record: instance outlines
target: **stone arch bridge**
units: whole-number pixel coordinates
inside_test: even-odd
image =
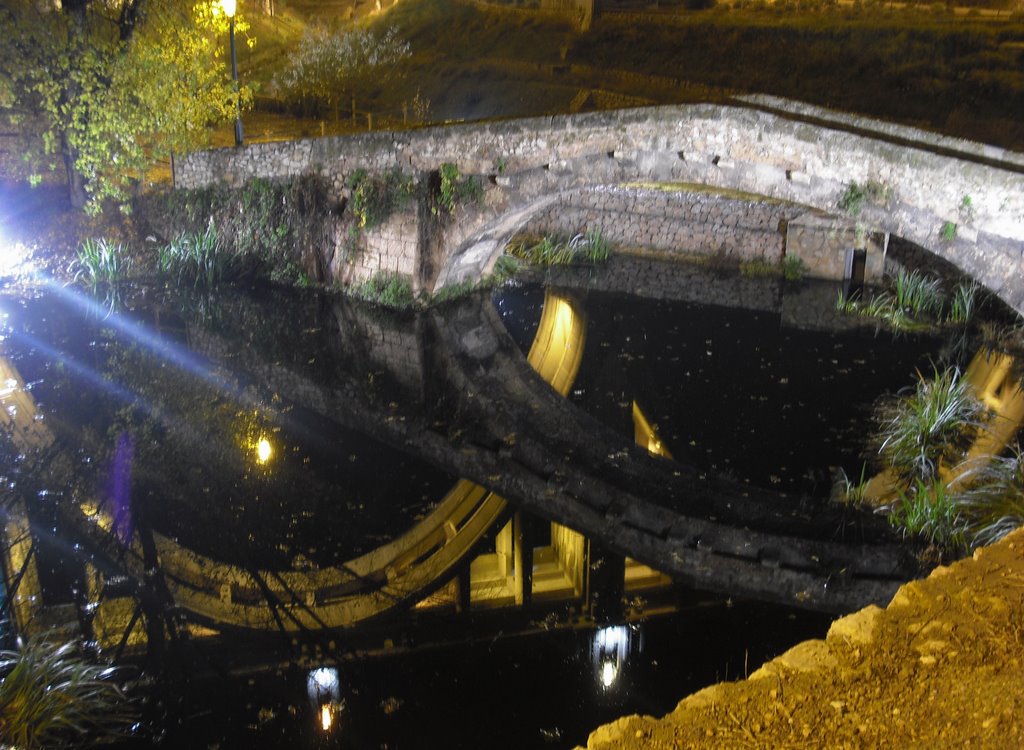
[[[679,105],[469,124],[255,145],[189,154],[176,160],[174,185],[187,189],[219,184],[238,186],[253,178],[281,180],[315,172],[327,178],[339,200],[346,196],[345,180],[357,169],[376,172],[397,168],[428,181],[444,163],[456,164],[461,175],[477,175],[486,189],[480,205],[460,206],[452,218],[441,220],[431,212],[427,195],[365,236],[362,253],[344,253],[342,232],[335,247],[323,249],[322,274],[347,283],[383,272],[407,276],[415,288],[431,291],[486,273],[511,236],[527,228],[566,231],[600,228],[609,240],[669,252],[707,252],[776,260],[788,252],[807,254],[807,244],[794,239],[792,226],[813,226],[840,240],[825,252],[833,255],[873,234],[881,256],[891,233],[930,250],[986,286],[1019,312],[1024,306],[1024,154],[774,98],[754,95],[723,104]],[[838,207],[853,182],[873,187],[855,215]],[[843,258],[808,257],[814,272],[827,277],[842,274]],[[882,270],[878,257],[868,260],[869,274]]]

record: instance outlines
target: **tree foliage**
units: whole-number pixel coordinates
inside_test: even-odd
[[[386,82],[388,75],[394,72],[395,66],[410,55],[410,45],[399,38],[393,30],[378,34],[365,30],[333,31],[315,25],[307,30],[297,52],[274,80],[274,88],[285,101],[303,114],[321,115],[332,112],[336,114],[345,100],[371,81],[378,85]]]
[[[0,9],[0,36],[6,41],[0,49],[0,118],[18,136],[21,175],[37,181],[44,174],[66,170],[73,205],[97,210],[105,199],[126,200],[131,183],[142,178],[157,158],[166,158],[170,152],[194,148],[206,142],[209,125],[234,118],[237,100],[245,107],[252,97],[244,86],[237,95],[225,61],[229,20],[214,5],[186,0],[65,0],[58,8],[29,0],[15,0]]]

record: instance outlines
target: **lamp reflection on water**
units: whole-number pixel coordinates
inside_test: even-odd
[[[592,659],[598,682],[603,690],[607,691],[612,689],[621,676],[623,671],[632,652],[638,653],[643,650],[638,626],[619,625],[600,628],[594,633],[592,645]]]
[[[341,699],[339,673],[337,669],[328,667],[322,667],[309,672],[307,679],[307,692],[310,702],[317,712],[317,717],[323,732],[330,732],[334,726],[336,716],[341,712],[343,705]]]
[[[265,437],[261,437],[256,444],[256,451],[257,459],[260,464],[266,464],[273,454],[273,449],[269,440]]]
[[[0,277],[7,277],[31,273],[31,265],[29,261],[29,251],[23,244],[8,240],[0,231]]]

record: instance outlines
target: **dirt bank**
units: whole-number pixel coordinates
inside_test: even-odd
[[[904,585],[885,610],[873,606],[834,622],[825,640],[806,641],[769,663],[743,681],[714,685],[684,699],[672,713],[662,718],[629,716],[595,730],[588,740],[588,750],[631,750],[637,748],[938,748],[1024,748],[1024,528],[997,544],[975,553],[974,558],[936,569],[927,579]]]

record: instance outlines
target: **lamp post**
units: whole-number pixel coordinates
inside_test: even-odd
[[[240,147],[243,143],[243,135],[240,106],[239,88],[236,57],[235,26],[236,0],[220,0],[222,9],[229,20],[229,29],[231,70],[236,96],[236,117],[234,127],[235,145]]]

